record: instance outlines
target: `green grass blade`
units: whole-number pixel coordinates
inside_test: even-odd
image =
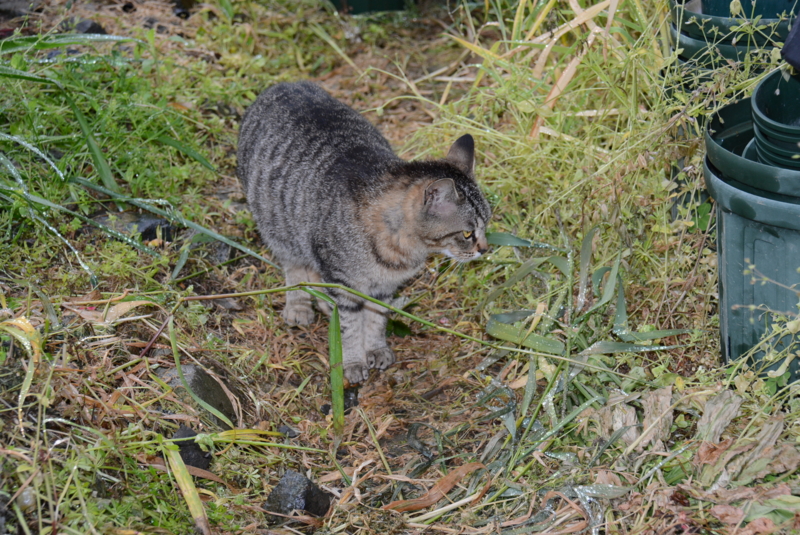
[[[29,150],[50,165],[62,181],[66,180],[65,176],[52,160],[40,150],[38,148],[21,138],[0,132],[0,139],[3,139],[14,142]]]
[[[549,431],[542,436],[542,437],[535,441],[536,445],[532,447],[520,456],[518,460],[522,460],[532,453],[538,448],[540,444],[544,442],[552,436],[559,432],[562,428],[575,419],[585,410],[595,403],[595,402],[602,401],[603,397],[597,396],[586,401],[561,420]]]
[[[591,260],[592,248],[592,241],[598,230],[597,225],[589,230],[583,240],[581,248],[579,266],[579,284],[576,310],[582,310],[586,301],[586,294],[588,287],[588,281],[589,265]]]
[[[537,257],[526,261],[503,283],[491,291],[482,304],[481,308],[492,302],[497,299],[506,291],[511,287],[522,280],[533,270],[546,261],[546,258],[539,258]]]
[[[33,50],[43,50],[61,47],[71,45],[86,45],[104,42],[127,42],[134,41],[145,45],[145,43],[137,39],[112,35],[96,34],[60,34],[56,35],[15,37],[0,41],[0,54],[8,54],[22,51]]]
[[[174,148],[197,161],[205,167],[212,171],[216,172],[216,171],[209,161],[196,151],[182,144],[176,140],[167,136],[162,135],[156,138],[156,140]]]
[[[502,232],[493,232],[486,235],[487,243],[491,245],[506,246],[515,246],[528,247],[532,245],[531,241],[523,239],[508,233]]]
[[[545,353],[556,355],[564,355],[565,347],[562,342],[544,337],[533,332],[522,338],[525,333],[512,326],[496,321],[492,316],[487,323],[486,328],[486,332],[490,335],[496,338],[518,344],[531,349]]]
[[[70,181],[109,196],[113,199],[121,201],[138,207],[166,218],[173,223],[178,223],[226,244],[261,261],[269,265],[279,269],[279,266],[247,247],[240,244],[215,232],[205,228],[174,213],[159,209],[143,201],[129,198],[86,180],[78,177],[72,177]]]
[[[526,416],[531,403],[536,392],[536,383],[537,357],[533,355],[529,355],[529,362],[528,379],[526,383],[525,390],[522,402],[520,406],[520,417],[524,417]]]
[[[17,79],[50,84],[59,85],[56,81],[48,78],[31,74],[8,66],[0,65],[0,78],[6,78]]]
[[[64,96],[77,119],[91,155],[96,169],[101,179],[104,186],[109,190],[119,195],[120,193],[119,187],[112,175],[111,170],[98,145],[93,135],[87,120],[74,101],[65,91]]]
[[[601,341],[593,344],[581,352],[581,355],[604,354],[610,354],[624,352],[640,352],[655,351],[671,349],[682,347],[681,345],[646,345],[609,341]]]
[[[628,319],[625,298],[621,280],[618,285],[620,286],[617,298],[616,310],[614,324],[612,332],[625,342],[637,342],[659,339],[665,337],[691,333],[693,330],[685,329],[676,329],[660,330],[645,332],[630,332],[628,329]]]
[[[302,288],[309,294],[330,304],[332,308],[329,324],[329,349],[332,407],[334,434],[340,440],[344,427],[344,394],[343,371],[343,355],[340,322],[338,307],[333,299],[323,292],[310,288]]]
[[[570,262],[566,258],[558,256],[551,256],[545,260],[550,263],[558,269],[565,277],[569,278],[570,274]]]
[[[603,293],[601,299],[598,301],[583,314],[580,319],[583,319],[587,317],[598,309],[610,302],[618,288],[618,275],[621,256],[618,254],[609,274],[607,281],[603,289]],[[621,287],[618,291],[622,291]]]
[[[521,310],[505,313],[493,314],[492,319],[498,322],[505,324],[512,324],[521,321],[530,316],[536,312],[535,310]]]

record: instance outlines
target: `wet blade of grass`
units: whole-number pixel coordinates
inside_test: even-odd
[[[527,334],[512,326],[500,322],[491,317],[486,326],[486,332],[491,336],[541,352],[556,355],[564,355],[565,347],[562,342],[544,337],[534,333]]]
[[[27,72],[12,68],[4,65],[0,65],[0,78],[6,78],[23,80],[48,84],[59,85],[56,81],[48,78],[27,73]]]
[[[105,188],[113,192],[119,196],[120,192],[119,187],[113,177],[111,170],[96,141],[89,125],[85,117],[72,98],[64,91],[64,97],[74,114],[79,124],[85,139],[97,172],[100,177]],[[117,202],[117,205],[121,211],[124,209],[124,203]]]
[[[208,169],[215,172],[215,169],[206,158],[193,149],[184,145],[176,140],[164,135],[163,135],[156,138],[157,141],[177,149],[181,152],[194,159]]]
[[[592,241],[598,230],[598,227],[594,227],[585,235],[581,248],[579,266],[579,281],[578,296],[576,305],[576,309],[579,311],[583,309],[586,298],[586,294],[588,286],[588,279],[589,267],[592,251]]]
[[[32,50],[45,50],[64,46],[77,45],[85,45],[97,43],[106,43],[110,42],[114,43],[134,41],[141,44],[145,44],[144,42],[134,38],[102,34],[60,34],[56,35],[42,35],[18,37],[13,37],[0,41],[0,54],[7,54]]]
[[[18,144],[35,154],[49,165],[56,173],[63,182],[66,179],[63,173],[49,157],[36,147],[20,137],[10,135],[0,132],[0,139],[4,139]],[[21,186],[25,185],[18,180]]]
[[[624,342],[638,342],[658,339],[666,337],[684,334],[688,334],[693,331],[689,329],[678,329],[658,330],[646,332],[630,332],[628,328],[628,317],[625,297],[621,287],[617,299],[616,311],[613,330],[614,334],[620,337]]]
[[[343,356],[340,321],[338,307],[333,299],[323,292],[304,286],[303,290],[315,297],[326,302],[332,307],[329,325],[329,356],[331,389],[333,422],[334,431],[337,441],[341,439],[344,426],[344,393],[343,370]]]
[[[515,246],[528,247],[532,245],[532,242],[505,232],[492,232],[486,234],[487,243],[491,245],[508,246]]]

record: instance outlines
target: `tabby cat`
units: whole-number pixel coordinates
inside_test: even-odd
[[[303,282],[337,283],[389,303],[397,290],[420,270],[429,254],[442,253],[460,262],[477,258],[488,249],[485,231],[491,211],[474,178],[474,140],[467,134],[454,142],[445,160],[407,162],[397,157],[384,137],[365,118],[311,82],[281,83],[265,90],[247,110],[239,133],[237,173],[263,240],[284,269],[287,286]],[[396,359],[385,338],[387,309],[337,289],[326,290],[340,308],[345,378],[354,385],[367,380],[370,368],[387,369]],[[290,324],[308,324],[314,320],[311,297],[303,291],[291,291],[281,316]],[[316,305],[329,314],[325,302]]]

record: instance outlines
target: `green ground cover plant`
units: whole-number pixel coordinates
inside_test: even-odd
[[[740,64],[725,62],[710,76],[681,66],[668,41],[666,2],[504,1],[413,6],[408,13],[346,16],[322,1],[203,3],[182,23],[160,4],[141,2],[132,15],[108,5],[93,14],[57,1],[0,44],[0,476],[0,533],[448,533],[764,533],[797,529],[797,388],[781,373],[765,376],[743,361],[730,366],[719,362],[714,212],[702,195],[702,117],[750,91],[781,59],[767,50]],[[271,82],[313,79],[375,121],[404,157],[437,157],[455,137],[469,132],[477,141],[479,179],[494,209],[488,256],[464,266],[437,257],[404,293],[390,324],[400,363],[361,388],[359,405],[346,413],[336,317],[305,329],[288,329],[277,317],[286,288],[260,241],[235,177],[235,134],[242,111]],[[326,517],[275,518],[260,508],[287,468],[301,471],[335,495]],[[199,367],[225,386],[230,412],[197,401],[184,376]],[[213,460],[207,471],[187,466],[171,438],[180,425],[193,427]],[[59,33],[66,17],[91,15],[107,27],[109,36]],[[787,313],[763,343],[798,331],[797,318]],[[144,217],[160,220],[152,234],[142,232]],[[164,29],[141,24],[150,16]]]

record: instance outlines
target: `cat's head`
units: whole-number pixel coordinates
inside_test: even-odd
[[[439,252],[460,262],[464,262],[477,258],[488,249],[485,231],[491,215],[491,211],[474,178],[474,142],[472,137],[468,134],[458,139],[451,147],[446,158],[437,162],[440,166],[434,176],[430,177],[426,183],[420,227],[421,238],[431,252]]]

